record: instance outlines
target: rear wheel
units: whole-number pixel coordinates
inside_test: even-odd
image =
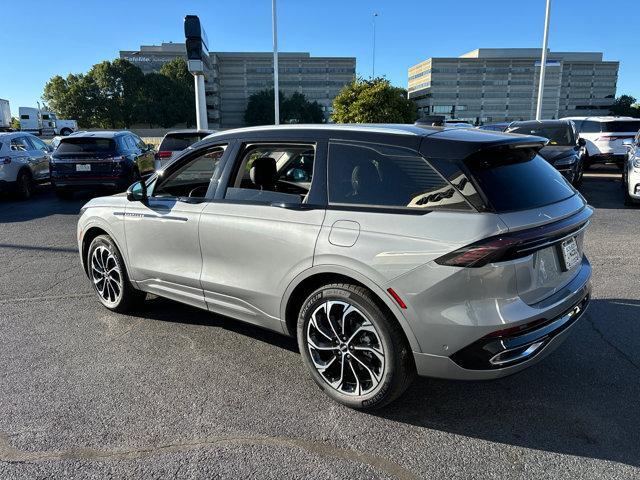
[[[72,132],[72,130],[67,128],[65,128],[61,130],[60,134],[63,136],[67,136],[71,134]]]
[[[143,301],[146,294],[134,288],[130,283],[121,254],[111,238],[107,235],[100,235],[93,240],[88,250],[86,261],[87,271],[99,299],[104,306],[115,312],[127,312]]]
[[[306,299],[299,314],[297,334],[302,358],[315,382],[332,399],[349,407],[359,409],[371,409],[380,408],[398,398],[410,384],[415,375],[415,367],[409,346],[398,323],[378,306],[372,293],[363,287],[350,284],[330,284],[317,289]]]

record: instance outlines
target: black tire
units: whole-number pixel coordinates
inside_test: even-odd
[[[579,162],[576,171],[576,176],[573,183],[573,186],[577,189],[581,187],[583,182],[584,171],[585,167],[584,160],[580,159],[578,160]]]
[[[17,178],[16,192],[18,197],[23,200],[27,200],[31,198],[33,194],[34,184],[33,178],[29,170],[24,169],[19,172]]]
[[[74,195],[74,191],[66,188],[58,187],[56,188],[55,189],[55,193],[58,198],[62,200],[72,200]]]
[[[406,390],[415,377],[415,366],[410,347],[400,325],[377,305],[375,296],[368,289],[352,284],[328,284],[310,294],[303,304],[298,317],[297,330],[298,343],[303,361],[317,385],[332,399],[350,408],[371,410],[383,407],[395,400]],[[327,354],[329,363],[337,362],[332,368],[340,368],[339,387],[332,386],[321,374],[315,364],[310,350],[318,351],[311,346],[315,340],[307,340],[312,334],[321,321],[326,323],[326,316],[320,321],[320,313],[316,315],[316,325],[312,320],[312,314],[326,308],[327,303],[332,301],[343,302],[357,309],[356,319],[363,318],[373,326],[376,334],[372,344],[368,331],[361,331],[359,339],[365,343],[355,347],[349,342],[359,340],[354,333],[348,341],[345,334],[334,343],[328,342],[333,346],[332,351],[322,351],[322,355]],[[378,383],[374,386],[374,377],[358,365],[363,364],[358,358],[368,361],[376,361],[371,353],[360,351],[363,346],[378,344],[385,362],[378,362]],[[347,383],[343,368],[347,369],[347,375],[355,380],[357,370],[364,375],[364,381],[358,381],[353,393],[339,388]],[[361,394],[360,385],[368,386],[369,390]],[[346,308],[338,305],[344,315]],[[372,380],[367,384],[367,376]],[[322,330],[328,331],[325,325]]]
[[[130,283],[124,262],[121,254],[114,242],[108,235],[101,235],[92,240],[87,252],[86,267],[88,276],[92,283],[99,300],[105,307],[115,312],[122,313],[130,311],[141,304],[146,297],[146,293],[136,289]],[[120,294],[110,295],[116,292],[113,285],[114,281],[105,287],[100,281],[96,282],[96,277],[100,277],[100,270],[93,267],[100,267],[100,261],[93,261],[94,253],[99,250],[97,255],[103,260],[104,270],[112,270],[113,279],[117,278],[113,273],[117,270],[120,281]],[[105,253],[105,249],[111,255],[109,256]],[[105,295],[103,292],[105,291],[109,292]],[[104,283],[108,281],[103,279]],[[112,288],[111,292],[108,288]]]
[[[593,164],[588,153],[588,152],[585,151],[585,153],[583,157],[583,167],[585,171],[590,169],[591,168]]]
[[[63,136],[67,136],[71,134],[72,132],[72,130],[67,128],[65,128],[61,130],[60,134]]]

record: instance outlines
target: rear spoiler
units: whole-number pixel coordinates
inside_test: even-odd
[[[420,145],[420,152],[428,158],[438,158],[446,160],[461,160],[477,152],[499,149],[533,149],[537,151],[547,145],[548,139],[541,137],[498,132],[463,129],[448,129],[424,137]]]

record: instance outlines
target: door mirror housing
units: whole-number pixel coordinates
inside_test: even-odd
[[[148,198],[147,194],[147,190],[145,181],[140,181],[135,183],[129,187],[126,193],[127,199],[129,201],[138,201],[145,202]]]
[[[578,144],[581,148],[582,147],[586,146],[586,140],[583,138],[578,138]]]

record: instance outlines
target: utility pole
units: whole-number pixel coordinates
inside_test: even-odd
[[[543,95],[545,79],[547,54],[549,25],[550,19],[550,8],[551,0],[547,0],[546,5],[545,25],[544,30],[542,53],[541,60],[539,84],[536,114],[536,120],[541,120]]]
[[[376,17],[378,17],[378,13],[373,12],[373,38],[372,59],[372,78],[375,78],[375,60],[376,38]]]
[[[279,86],[278,57],[277,34],[277,19],[276,0],[272,0],[272,22],[273,40],[274,86],[274,124],[279,125]]]

